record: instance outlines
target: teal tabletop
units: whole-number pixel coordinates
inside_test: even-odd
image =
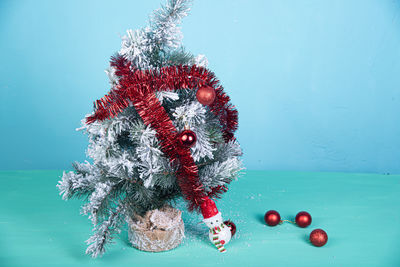
[[[182,266],[400,266],[400,175],[332,173],[279,172],[265,171],[247,171],[236,181],[232,183],[229,190],[217,204],[225,219],[230,219],[237,225],[237,233],[228,245],[226,253],[219,253],[208,240],[208,232],[199,215],[187,212],[184,203],[175,203],[182,210],[185,224],[185,239],[179,247],[170,251],[158,253],[142,252],[130,246],[126,230],[122,232],[108,248],[106,254],[95,259],[85,255],[86,241],[91,234],[91,222],[79,213],[82,200],[62,201],[56,186],[62,171],[1,171],[0,179],[0,266]],[[265,212],[272,209],[277,210],[283,219],[292,220],[299,211],[308,211],[312,217],[312,224],[305,229],[290,223],[285,223],[272,227],[266,225],[264,221]],[[325,230],[329,236],[328,243],[322,247],[314,247],[309,241],[309,235],[312,230],[319,228]]]

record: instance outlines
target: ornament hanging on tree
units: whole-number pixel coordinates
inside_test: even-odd
[[[197,90],[196,97],[199,102],[204,105],[210,105],[214,102],[216,95],[214,88],[213,88],[209,86],[203,86],[205,87],[201,87]]]
[[[84,197],[88,202],[82,207],[82,212],[89,216],[95,226],[94,233],[88,241],[87,253],[95,257],[104,253],[106,244],[117,234],[127,221],[129,228],[130,239],[133,246],[146,243],[138,249],[158,251],[170,249],[177,246],[183,238],[183,224],[179,212],[167,206],[177,197],[181,197],[187,204],[189,211],[202,212],[206,224],[212,233],[212,243],[222,252],[226,251],[224,247],[231,239],[233,228],[224,223],[221,215],[211,198],[219,198],[227,189],[227,185],[238,177],[242,169],[241,148],[234,135],[238,125],[238,113],[212,71],[196,64],[205,62],[204,57],[199,63],[198,58],[185,51],[181,44],[181,34],[177,25],[189,10],[187,0],[168,0],[166,5],[155,13],[148,27],[135,31],[129,30],[123,38],[121,49],[117,55],[111,58],[110,67],[107,71],[112,88],[108,94],[94,102],[94,111],[83,120],[83,128],[89,136],[88,154],[94,163],[74,163],[75,172],[64,172],[58,187],[65,200],[77,196]],[[187,122],[191,128],[179,133]],[[157,249],[151,248],[157,242]],[[157,236],[153,235],[152,231],[157,232]]]
[[[189,130],[184,130],[184,131],[180,133],[178,137],[179,139],[179,141],[182,146],[191,147],[194,145],[197,139],[196,135],[193,131]]]

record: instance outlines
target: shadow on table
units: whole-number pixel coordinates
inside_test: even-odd
[[[260,223],[264,225],[265,224],[264,215],[265,214],[256,214],[255,217],[256,220]]]

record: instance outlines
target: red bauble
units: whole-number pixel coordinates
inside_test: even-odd
[[[190,147],[194,145],[197,139],[196,135],[193,131],[189,130],[185,130],[179,134],[179,141],[181,145],[185,146]]]
[[[327,234],[324,230],[320,229],[316,229],[312,231],[310,235],[310,242],[315,246],[319,247],[323,246],[327,243],[328,239],[328,235]]]
[[[233,237],[235,235],[236,231],[236,225],[230,220],[226,221],[224,221],[224,224],[228,226],[230,228],[231,232],[231,236]]]
[[[215,99],[215,95],[216,96],[214,88],[207,86],[203,87],[202,87],[197,90],[196,97],[199,102],[204,105],[209,105],[213,103]]]
[[[281,222],[281,218],[279,213],[277,211],[273,210],[268,210],[270,211],[267,211],[264,217],[265,222],[270,226],[275,226]]]
[[[302,211],[298,213],[295,218],[296,223],[299,227],[304,228],[310,225],[312,221],[311,215],[308,212]]]

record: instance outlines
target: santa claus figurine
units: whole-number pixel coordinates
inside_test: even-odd
[[[221,253],[226,252],[224,245],[228,243],[231,239],[234,233],[234,229],[225,223],[222,218],[221,212],[219,212],[213,200],[206,198],[200,206],[203,217],[203,221],[209,228],[209,239],[216,247]]]

